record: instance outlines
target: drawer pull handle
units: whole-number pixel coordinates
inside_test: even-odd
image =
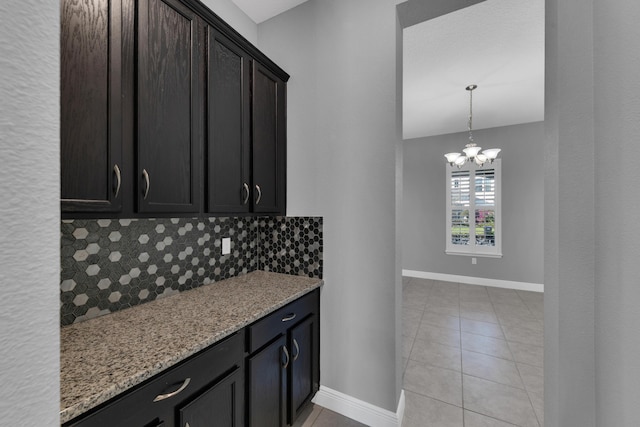
[[[164,400],[172,397],[182,392],[189,384],[191,380],[190,378],[186,378],[180,387],[176,390],[172,392],[165,394],[161,394],[155,397],[153,401],[154,402],[156,402]]]
[[[293,362],[295,362],[298,358],[300,353],[300,349],[298,344],[295,338],[294,337],[293,342],[296,351],[295,355],[293,357]]]
[[[289,354],[287,349],[286,346],[282,346],[282,349],[286,359],[285,358],[285,362],[283,366],[283,369],[285,369],[288,367],[290,360]]]
[[[290,313],[292,314],[289,314],[283,318],[282,317],[282,322],[287,322],[292,320],[296,318],[296,314],[294,313]]]

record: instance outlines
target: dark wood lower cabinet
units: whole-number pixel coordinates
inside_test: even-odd
[[[91,413],[67,423],[64,427],[185,427],[188,421],[190,427],[209,426],[242,426],[244,413],[244,378],[243,374],[244,344],[244,329],[235,334],[129,391],[117,397]]]
[[[228,427],[281,427],[294,424],[298,416],[314,396],[319,387],[319,290],[314,290],[188,359],[128,391],[86,414],[65,424],[64,427],[201,427],[205,426]]]
[[[319,389],[319,290],[306,295],[248,327],[247,331],[248,347],[250,352],[267,339],[272,342],[248,355],[247,364],[247,418],[249,427],[281,427],[294,424],[297,418]]]
[[[247,367],[249,390],[249,404],[248,411],[249,427],[279,427],[286,424],[286,398],[287,394],[286,383],[286,366],[290,357],[286,353],[286,338],[282,336],[267,347],[248,358]]]
[[[289,402],[288,420],[290,424],[294,423],[298,416],[314,396],[319,387],[319,340],[317,316],[312,315],[289,331],[289,347],[292,352],[290,366],[290,371],[288,388],[290,393]]]
[[[202,393],[195,399],[184,407],[179,410],[180,427],[202,427],[206,426],[227,427],[241,427],[243,411],[242,405],[243,399],[243,378],[241,369],[237,368],[225,378]]]

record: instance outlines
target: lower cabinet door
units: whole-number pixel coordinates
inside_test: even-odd
[[[286,344],[286,340],[283,336],[249,358],[247,364],[247,373],[249,377],[248,406],[249,427],[280,427],[286,425],[286,371],[290,361],[290,356]]]
[[[226,427],[243,427],[243,380],[242,373],[240,368],[236,368],[234,371],[199,395],[195,399],[179,410],[179,427],[203,427],[207,426]]]
[[[318,390],[319,384],[319,342],[317,317],[313,315],[291,329],[289,333],[289,349],[291,349],[291,357],[289,381],[290,398],[289,403],[289,423],[293,425],[298,416],[310,401]]]

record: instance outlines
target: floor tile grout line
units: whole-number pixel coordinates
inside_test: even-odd
[[[493,420],[499,421],[503,423],[509,424],[510,426],[519,427],[521,427],[511,422],[489,415],[479,412],[476,410],[474,410],[463,408],[463,412],[466,411],[474,413]]]
[[[528,400],[531,406],[531,408],[533,412],[539,427],[540,427],[540,422],[538,418],[538,414],[537,414],[533,405],[533,403],[528,391],[526,391],[526,385],[525,388],[525,392]],[[515,356],[513,355],[513,351],[511,348],[510,342],[507,339],[507,345],[511,354],[511,355],[515,363]],[[507,336],[504,329],[504,326],[500,320],[499,316],[498,319],[500,322],[500,326],[504,335],[506,339],[508,337]],[[521,374],[516,362],[516,368],[518,372],[518,374],[523,385],[524,385],[524,381]],[[495,306],[493,300],[491,300],[491,303],[493,307],[493,308],[495,312]],[[531,314],[530,310],[529,309],[525,303],[525,306],[530,313]],[[520,299],[522,302],[522,298],[516,293]]]
[[[464,427],[466,423],[465,418],[465,414],[464,409],[465,405],[464,396],[464,372],[463,374],[464,369],[462,353],[463,352],[462,343],[462,316],[459,317],[460,339],[460,361],[461,383],[461,391],[462,413],[462,423],[463,427]],[[460,313],[460,284],[458,284],[458,310]]]

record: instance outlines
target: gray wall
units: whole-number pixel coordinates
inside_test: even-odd
[[[640,4],[636,2],[612,2],[605,4],[591,0],[547,1],[547,62],[545,166],[545,423],[549,426],[637,426],[637,406],[640,401],[640,390],[637,385],[640,374],[640,335],[637,330],[640,320],[640,290],[637,269],[640,252],[638,244],[637,213],[640,209],[640,174],[637,163],[640,153],[638,138],[640,130],[640,83],[636,77],[640,65],[640,50],[626,48],[626,42],[640,39]]]
[[[391,411],[396,412],[400,389],[398,362],[399,354],[396,311],[399,283],[396,279],[396,147],[398,142],[396,120],[396,2],[388,0],[312,0],[258,26],[259,47],[292,75],[288,88],[288,215],[319,215],[324,217],[324,277],[326,284],[322,292],[321,336],[323,348],[321,358],[322,385]]]
[[[637,271],[640,258],[640,232],[636,226],[625,227],[637,223],[640,210],[640,170],[637,163],[640,158],[640,84],[638,77],[640,66],[640,48],[628,49],[625,41],[640,41],[640,2],[615,2],[608,4],[594,1],[594,89],[595,109],[594,113],[595,143],[596,244],[595,251],[596,283],[595,296],[596,400],[597,422],[599,426],[611,425],[630,426],[638,424],[637,409],[640,398],[640,363],[639,359],[640,351],[640,276]]]
[[[402,213],[403,221],[403,268],[409,270],[543,284],[543,249],[544,195],[543,154],[544,122],[538,122],[474,131],[474,138],[478,144],[486,148],[497,147],[502,149],[502,245],[503,259],[477,257],[477,265],[472,265],[470,257],[445,254],[446,232],[446,166],[444,153],[461,150],[468,139],[467,132],[413,139],[404,141],[404,201]]]
[[[34,0],[0,2],[0,161],[0,217],[3,223],[0,229],[0,287],[2,294],[0,301],[0,411],[3,425],[41,426],[59,426],[59,220],[59,3]]]
[[[257,46],[258,42],[257,31],[257,26],[255,22],[240,9],[230,0],[200,0],[221,18],[230,25],[244,37],[253,44]]]

